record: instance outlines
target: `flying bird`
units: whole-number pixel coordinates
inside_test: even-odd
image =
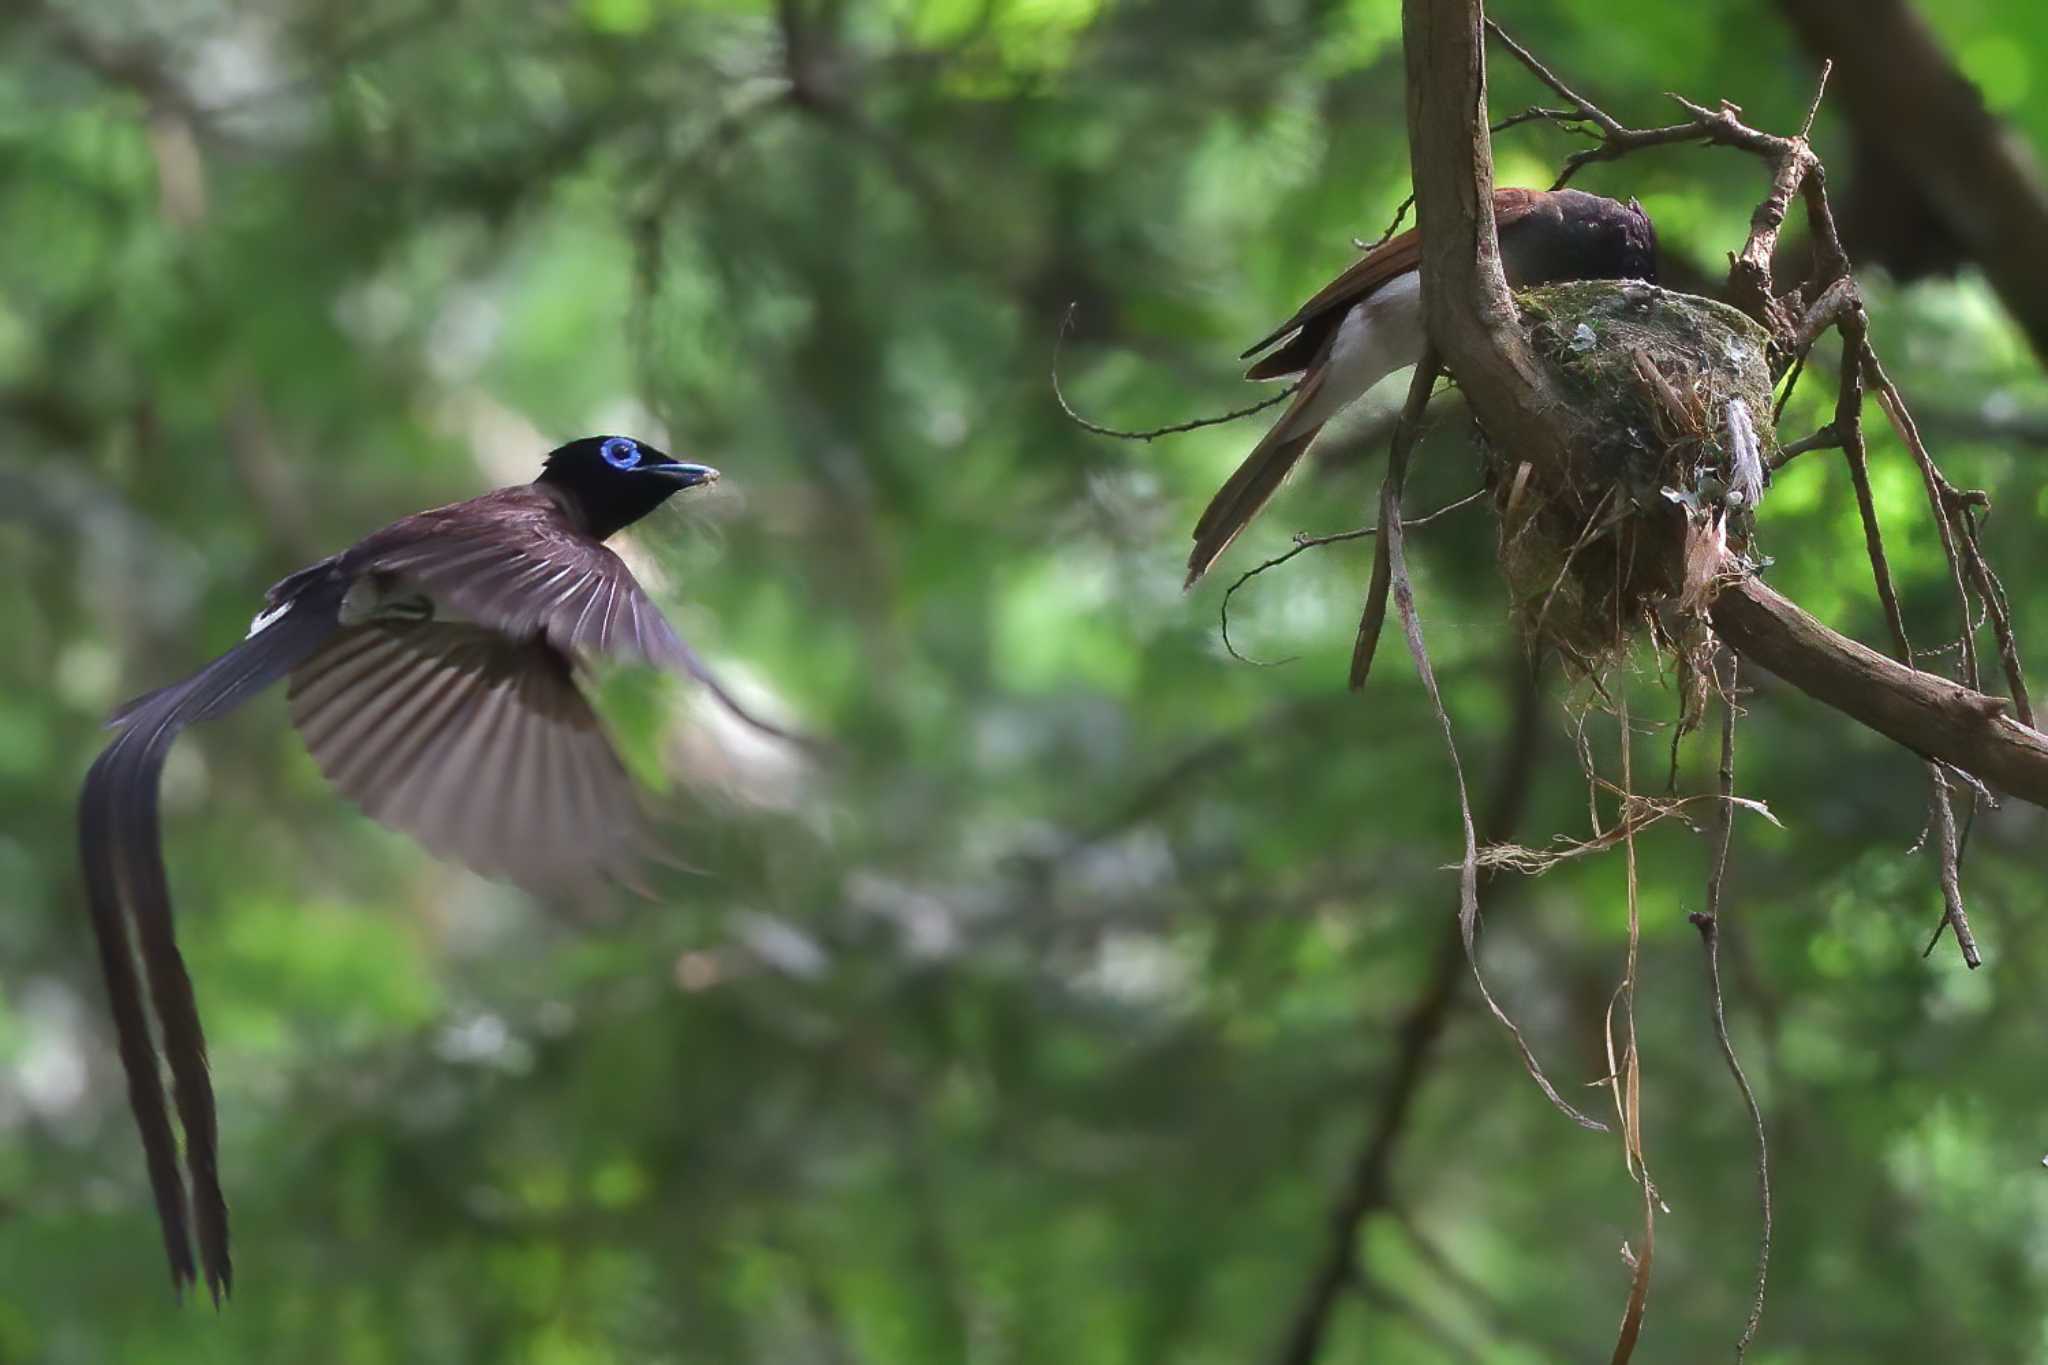
[[[643,442],[617,435],[585,437],[553,450],[536,480],[405,518],[275,584],[243,641],[190,677],[127,703],[109,723],[117,733],[87,773],[80,800],[80,844],[88,902],[136,1120],[177,1292],[202,1276],[217,1305],[232,1286],[228,1215],[218,1176],[215,1106],[195,996],[175,940],[158,820],[159,777],[172,742],[187,725],[220,716],[277,680],[288,678],[289,715],[325,776],[369,815],[481,873],[546,891],[629,873],[653,846],[640,795],[578,683],[581,667],[597,657],[638,660],[689,675],[750,725],[783,734],[741,707],[672,628],[606,541],[681,491],[716,481],[717,470],[678,460]],[[161,1073],[166,1069],[185,1149],[182,1175]]]
[[[1368,252],[1300,307],[1291,317],[1242,354],[1244,359],[1268,351],[1247,370],[1247,379],[1301,378],[1292,402],[1208,505],[1195,527],[1185,583],[1192,587],[1268,501],[1327,422],[1382,379],[1421,360],[1425,337],[1419,270],[1422,239],[1412,228]],[[1640,206],[1572,190],[1502,188],[1493,197],[1503,270],[1511,288],[1579,279],[1657,279],[1654,227]]]

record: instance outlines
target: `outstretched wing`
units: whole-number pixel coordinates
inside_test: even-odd
[[[693,677],[733,714],[760,731],[800,743],[802,739],[754,714],[738,701],[664,617],[617,554],[575,529],[555,499],[540,487],[525,485],[403,520],[367,540],[343,558],[350,574],[385,573],[414,584],[467,618],[517,637],[538,636],[571,657],[609,657],[643,661]]]
[[[417,839],[436,854],[536,890],[567,888],[601,876],[630,876],[634,865],[654,851],[638,790],[577,685],[569,658],[542,637],[515,638],[485,625],[393,619],[346,627],[290,676],[290,714],[318,765],[333,784],[372,817]]]
[[[216,1302],[232,1288],[227,1211],[218,1176],[215,1111],[203,1035],[192,987],[177,946],[160,843],[159,778],[171,745],[186,726],[224,713],[292,670],[336,630],[342,584],[324,575],[298,585],[299,590],[265,626],[189,679],[141,697],[115,714],[119,732],[92,765],[80,798],[80,847],[88,904],[116,1027],[116,1037],[177,1290],[202,1276]],[[148,1010],[153,1005],[185,1147],[185,1177],[181,1177]]]

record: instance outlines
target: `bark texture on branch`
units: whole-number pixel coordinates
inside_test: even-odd
[[[1525,344],[1501,265],[1492,205],[1493,177],[1484,74],[1484,27],[1478,4],[1445,4],[1438,0],[1403,0],[1407,104],[1417,221],[1423,244],[1420,272],[1427,331],[1467,398],[1481,428],[1511,438],[1532,460],[1562,462],[1566,456],[1564,427],[1552,416],[1570,409]]]
[[[1956,767],[2013,796],[2048,808],[2048,737],[2004,715],[2006,700],[1969,689],[1937,675],[1913,670],[1836,632],[1759,581],[1750,578],[1725,589],[1710,611],[1714,631],[1741,654],[1823,703],[1842,712],[1913,751]]]
[[[2003,303],[2025,330],[2037,354],[2048,360],[2048,269],[2040,248],[2048,239],[2048,181],[2018,133],[1987,109],[1979,91],[1956,67],[1923,17],[1905,0],[1780,0],[1780,7],[1805,46],[1815,57],[1835,61],[1834,91],[1867,144],[1882,146],[1893,167],[1910,178],[1914,199],[1932,213],[1987,274]]]

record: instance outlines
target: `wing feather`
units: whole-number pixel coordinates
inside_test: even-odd
[[[1242,353],[1240,359],[1250,358],[1292,336],[1280,350],[1253,365],[1246,376],[1255,379],[1278,378],[1304,370],[1313,362],[1327,334],[1351,308],[1392,280],[1419,267],[1421,256],[1420,228],[1411,228],[1368,252],[1307,300],[1284,322]],[[1518,187],[1497,189],[1493,200],[1497,229],[1528,215],[1540,202],[1537,191]]]
[[[627,876],[649,842],[638,790],[576,683],[569,658],[543,638],[516,640],[490,627],[471,623],[393,620],[350,626],[291,675],[290,711],[318,765],[340,791],[378,821],[412,835],[432,851],[480,872],[541,890],[560,889],[597,876]]]
[[[705,687],[719,703],[752,727],[788,740],[803,741],[743,706],[666,620],[616,553],[582,533],[550,492],[530,484],[406,519],[368,539],[341,559],[349,574],[388,573],[412,583],[469,620],[518,638],[535,633],[563,655],[575,660],[604,657],[643,662],[686,675]]]

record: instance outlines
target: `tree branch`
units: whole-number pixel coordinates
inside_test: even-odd
[[[2048,358],[2048,269],[2043,268],[2039,244],[2048,238],[2048,184],[2019,136],[1985,107],[1981,93],[1957,70],[1924,18],[1903,0],[1780,0],[1780,7],[1810,53],[1837,62],[1837,91],[1850,117],[1872,145],[1882,146],[1925,206],[1983,268],[2003,303],[2027,333],[2038,355]],[[1891,205],[1896,193],[1877,201]]]
[[[1502,268],[1492,206],[1493,173],[1485,104],[1483,20],[1477,0],[1403,0],[1403,17],[1411,168],[1422,247],[1421,276],[1427,331],[1485,430],[1512,435],[1531,460],[1563,462],[1568,451],[1557,415],[1570,407],[1525,344]]]
[[[1951,765],[2021,799],[2048,808],[2048,736],[2018,723],[2005,714],[2009,701],[1966,688],[1935,674],[1916,671],[1837,633],[1758,580],[1748,579],[1727,586],[1709,611],[1714,630],[1737,651],[1808,694],[1922,756]]]

